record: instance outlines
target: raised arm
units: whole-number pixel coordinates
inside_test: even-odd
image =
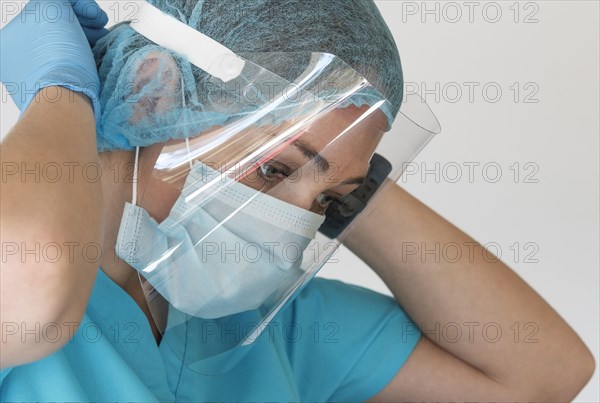
[[[345,241],[349,248],[373,268],[389,287],[402,307],[423,331],[424,336],[402,368],[386,388],[374,397],[373,401],[566,401],[575,397],[591,376],[595,365],[592,355],[574,331],[542,298],[508,267],[468,236],[395,184],[387,183],[376,201],[377,205],[368,218],[361,221]],[[459,259],[437,259],[433,256],[422,258],[422,250],[436,251],[436,246],[441,249],[445,245],[460,245],[462,252]]]
[[[101,194],[100,183],[89,180],[83,167],[98,166],[92,108],[84,96],[56,86],[41,90],[41,101],[32,104],[1,145],[2,187],[0,202],[2,245],[2,263],[0,287],[0,306],[2,321],[1,367],[5,368],[39,359],[61,348],[69,339],[81,318],[88,300],[98,264],[94,257],[96,250],[92,245],[100,245],[100,228]],[[63,95],[55,102],[44,101],[44,96],[53,97],[61,90]],[[61,326],[60,339],[55,340],[57,330],[55,325]]]
[[[1,32],[2,59],[0,63],[0,79],[19,108],[25,111],[18,123],[2,141],[0,155],[1,163],[0,226],[2,253],[0,276],[0,312],[2,332],[0,367],[5,368],[37,360],[61,348],[73,335],[86,307],[98,264],[96,256],[100,244],[102,195],[98,173],[99,167],[95,133],[95,114],[99,116],[97,101],[93,109],[91,100],[97,100],[99,82],[90,46],[69,2],[30,0],[22,14],[14,18]],[[98,18],[94,20],[79,14],[91,42],[99,36],[106,21],[105,15],[97,13]],[[76,10],[90,12],[91,0],[72,0]],[[48,14],[49,8],[56,14]]]

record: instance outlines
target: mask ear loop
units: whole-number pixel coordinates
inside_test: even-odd
[[[137,185],[138,181],[139,159],[139,153],[140,147],[136,146],[133,177],[132,184],[132,204],[137,206]],[[191,156],[191,149],[189,139],[186,136],[185,141],[189,159],[189,164],[191,170],[193,166]],[[186,107],[186,103],[184,87],[184,83],[183,76],[181,76],[182,102],[183,107]]]
[[[193,167],[191,155],[191,150],[190,145],[189,138],[185,138],[185,142],[188,154],[189,161],[188,159],[190,169],[191,171]]]
[[[137,187],[138,179],[139,157],[139,146],[136,146],[135,158],[134,162],[134,166],[132,190],[132,203],[133,205],[137,205]]]
[[[193,165],[191,155],[191,151],[190,142],[188,137],[186,137],[185,140],[186,147],[188,154],[188,161],[190,169],[191,171],[193,167]],[[181,84],[182,102],[182,106],[184,109],[187,105],[186,102],[184,84],[184,79],[182,73],[181,76]]]

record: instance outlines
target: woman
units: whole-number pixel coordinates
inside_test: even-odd
[[[263,52],[327,52],[338,56],[372,84],[388,103],[381,103],[360,91],[333,110],[322,107],[331,94],[320,94],[316,102],[294,102],[256,119],[257,125],[233,132],[235,141],[221,142],[202,153],[206,139],[221,139],[231,120],[241,122],[274,99],[244,98],[227,102],[228,90],[210,88],[205,75],[159,47],[140,50],[153,42],[128,26],[117,27],[94,48],[96,64],[77,20],[68,17],[71,8],[60,3],[60,20],[27,18],[47,8],[47,2],[29,2],[30,13],[10,23],[2,37],[2,79],[25,114],[3,143],[3,161],[26,166],[55,164],[72,167],[72,173],[52,182],[7,175],[2,187],[2,241],[18,245],[55,244],[73,249],[50,262],[28,259],[21,253],[8,254],[2,268],[2,400],[139,401],[269,400],[312,401],[358,400],[387,401],[412,400],[571,400],[592,375],[594,363],[589,351],[564,321],[502,262],[485,260],[479,245],[394,184],[384,183],[366,218],[353,222],[344,243],[384,279],[398,302],[364,290],[324,280],[312,280],[299,295],[287,292],[302,274],[306,259],[279,260],[276,267],[290,264],[280,282],[269,284],[280,271],[272,270],[258,280],[217,282],[199,291],[213,271],[197,272],[208,264],[179,265],[204,245],[269,240],[272,232],[247,220],[228,222],[234,211],[251,208],[255,200],[318,226],[335,198],[348,196],[360,183],[352,180],[365,175],[373,152],[400,108],[402,77],[394,43],[374,5],[368,2],[249,3],[242,7],[228,2],[152,1],[156,7],[245,57],[244,72],[256,65],[255,75],[241,76],[249,84],[274,71],[268,79],[301,82],[308,61],[297,70],[292,58],[263,56]],[[269,329],[246,345],[248,334],[219,321],[268,305],[274,317],[259,316],[261,324],[292,324],[305,332],[302,338]],[[457,262],[433,262],[402,254],[402,242],[472,244],[475,251]],[[538,326],[537,343],[515,343],[512,337],[487,340],[477,336],[482,323],[494,323],[501,329],[532,321]],[[272,157],[230,178],[227,162],[243,162],[253,149],[268,144],[273,133],[296,132],[301,126],[302,136],[269,148]],[[96,40],[105,21],[89,12],[94,2],[74,2],[74,10],[89,39]],[[217,187],[207,202],[180,201],[214,175],[228,187]],[[467,324],[478,333],[457,339],[436,337],[436,328],[449,323]],[[222,189],[251,193],[230,210],[215,211],[232,199],[218,199]],[[185,235],[212,218],[217,221],[185,247]],[[77,245],[102,245],[99,261],[77,251]],[[152,272],[149,267],[170,251],[178,256]],[[158,164],[183,152],[185,164]],[[222,270],[238,266],[217,251]],[[90,180],[89,167],[102,167],[101,180]],[[171,267],[192,268],[174,282]],[[332,323],[335,336],[322,338],[323,324]],[[148,297],[156,289],[170,304],[166,315],[164,301]],[[168,232],[158,235],[159,224],[172,220]],[[355,81],[335,81],[337,92]],[[287,298],[294,299],[284,310],[275,308]],[[313,163],[325,172],[315,180]],[[206,213],[193,227],[190,223],[201,212]],[[279,256],[276,244],[267,258]],[[301,239],[303,254],[312,249]],[[171,220],[178,206],[184,213]],[[42,90],[30,91],[36,81]]]

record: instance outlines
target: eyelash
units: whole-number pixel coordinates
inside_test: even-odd
[[[317,202],[320,206],[325,208],[329,206],[333,201],[340,201],[340,196],[333,196],[324,194],[320,194],[317,198]]]
[[[258,167],[257,171],[259,179],[266,185],[275,183],[275,178],[271,177],[264,173],[264,167],[271,167],[278,171],[275,175],[283,175],[283,179],[291,175],[290,168],[282,164],[272,161],[268,161]]]
[[[257,171],[258,177],[264,185],[273,185],[275,182],[275,178],[264,173],[264,167],[270,167],[278,171],[273,175],[282,175],[281,181],[291,175],[291,171],[289,167],[283,164],[273,161],[268,161],[258,167]],[[341,195],[336,195],[320,194],[317,198],[317,202],[322,208],[326,208],[334,201],[340,201]]]

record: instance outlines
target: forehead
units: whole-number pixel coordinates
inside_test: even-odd
[[[293,129],[294,133],[282,144],[274,145],[271,151],[265,150],[267,155],[276,155],[288,148],[294,143],[301,143],[323,157],[344,165],[353,160],[369,159],[384,132],[387,120],[384,114],[377,110],[373,111],[367,106],[361,107],[351,106],[343,109],[334,109],[314,119],[308,124]],[[249,127],[234,134],[224,127],[214,127],[190,139],[191,150],[203,150],[203,152],[192,152],[192,157],[205,162],[230,164],[241,160],[245,156],[264,148],[269,142],[294,126],[293,122],[285,121],[275,125]],[[173,150],[186,150],[185,140],[169,140],[159,152],[169,152]]]
[[[324,156],[342,158],[351,156],[355,158],[363,154],[370,156],[379,142],[385,130],[387,120],[384,114],[378,110],[372,110],[367,106],[360,107],[350,106],[346,108],[333,110],[313,121],[307,128],[301,139],[308,143]]]

